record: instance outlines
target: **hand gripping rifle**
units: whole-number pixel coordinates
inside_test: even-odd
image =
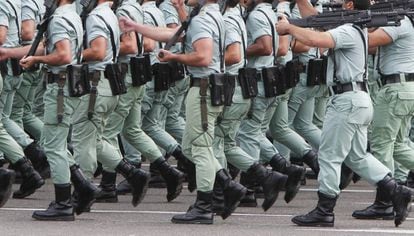
[[[199,11],[201,10],[202,4],[199,4],[195,7],[194,7],[189,16],[186,20],[182,22],[180,27],[173,36],[166,44],[164,47],[165,50],[169,50],[179,39],[181,36],[183,32],[187,30],[190,24],[192,19],[197,15],[198,15]],[[161,51],[158,56],[159,56],[161,59],[164,55]]]
[[[44,3],[46,10],[45,14],[42,20],[37,26],[37,30],[38,30],[27,56],[31,56],[35,55],[37,49],[44,36],[44,34],[47,30],[48,25],[55,11],[58,7],[58,0],[45,0]]]
[[[294,25],[305,28],[314,28],[318,29],[327,30],[335,28],[341,25],[349,23],[357,25],[361,27],[370,27],[393,26],[399,26],[402,19],[404,19],[404,15],[406,15],[411,12],[403,10],[388,11],[380,12],[376,12],[368,10],[341,10],[343,11],[328,12],[313,16],[308,17],[301,19],[290,19],[289,22]]]

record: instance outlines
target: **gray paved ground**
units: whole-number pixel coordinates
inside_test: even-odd
[[[135,208],[130,204],[130,196],[119,196],[119,204],[106,204],[98,203],[94,204],[92,212],[77,216],[75,222],[41,222],[32,220],[31,216],[33,209],[42,209],[48,206],[53,197],[53,189],[52,184],[49,179],[46,185],[28,199],[20,200],[10,199],[4,207],[0,209],[0,236],[17,235],[86,235],[90,236],[97,235],[123,235],[127,236],[150,235],[285,235],[293,236],[298,235],[333,235],[337,236],[348,235],[414,235],[414,218],[410,218],[399,228],[394,227],[393,221],[366,221],[354,220],[351,216],[353,210],[365,207],[371,202],[375,194],[373,188],[363,181],[353,185],[341,194],[335,210],[336,219],[334,228],[305,228],[294,226],[290,220],[293,215],[309,212],[316,204],[316,180],[310,180],[302,189],[296,198],[288,205],[283,202],[283,192],[274,206],[265,213],[259,208],[238,208],[233,216],[224,221],[216,216],[214,225],[210,226],[198,225],[177,225],[170,223],[170,219],[174,214],[185,211],[195,198],[195,194],[184,190],[181,196],[171,203],[166,202],[164,189],[149,189],[147,196],[141,204]],[[15,184],[14,189],[19,187]]]

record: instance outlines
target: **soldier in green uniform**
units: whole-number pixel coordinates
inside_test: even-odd
[[[19,73],[13,73],[13,68],[18,68],[19,64],[17,57],[10,54],[13,48],[19,47],[20,7],[20,1],[2,1],[0,4],[0,51],[0,58],[2,81],[2,87],[0,107],[0,111],[4,114],[10,112],[13,92],[13,88],[17,88],[19,83]],[[13,195],[14,198],[23,198],[32,194],[33,193],[44,184],[44,180],[40,177],[39,173],[33,169],[32,163],[25,157],[25,153],[9,135],[3,122],[14,123],[9,119],[7,115],[2,115],[1,133],[3,142],[1,143],[2,150],[16,170],[21,171],[23,180],[20,190],[16,191]],[[5,187],[9,186],[5,180]],[[9,172],[4,175],[10,176]]]
[[[164,56],[159,60],[164,61],[176,61],[187,65],[192,81],[192,85],[187,96],[186,105],[187,121],[183,138],[183,152],[196,166],[197,194],[196,202],[190,208],[186,214],[173,216],[172,222],[191,224],[195,223],[208,224],[213,224],[213,214],[212,210],[213,200],[213,189],[215,180],[224,192],[224,204],[221,216],[225,219],[234,211],[246,191],[244,187],[234,182],[228,174],[221,166],[215,157],[212,146],[214,134],[214,124],[219,114],[222,110],[222,106],[212,106],[211,94],[208,88],[210,81],[209,76],[220,72],[221,51],[220,47],[224,47],[224,22],[217,3],[213,0],[201,6],[200,13],[192,19],[185,37],[185,54],[175,54],[165,50],[161,50]],[[141,33],[145,36],[160,41],[168,41],[174,34],[176,30],[165,28],[156,28],[140,25],[128,20],[121,20],[121,27],[126,31],[134,30]],[[189,1],[189,5],[196,5],[196,1]]]
[[[327,84],[333,94],[329,101],[321,138],[321,143],[319,151],[319,160],[320,170],[318,178],[319,188],[318,194],[319,200],[316,208],[307,214],[294,217],[292,221],[300,226],[323,226],[334,227],[334,214],[333,210],[340,192],[339,187],[341,163],[344,163],[360,176],[376,186],[392,199],[396,214],[395,225],[397,226],[405,220],[411,200],[411,193],[409,189],[400,185],[389,176],[390,170],[369,153],[366,152],[367,142],[367,128],[373,116],[373,109],[367,89],[366,82],[368,46],[367,32],[356,25],[347,24],[325,32],[318,32],[293,26],[285,20],[278,23],[277,29],[280,34],[290,34],[298,40],[311,47],[331,48],[328,61]],[[368,0],[344,1],[344,9],[367,9],[370,4]]]
[[[137,47],[142,45],[142,37],[132,32],[127,32],[122,34],[120,48],[120,62],[126,64],[128,68],[126,76],[127,93],[119,96],[119,101],[114,111],[110,114],[106,123],[103,135],[114,147],[118,147],[117,135],[122,132],[124,138],[134,147],[149,159],[154,167],[159,170],[166,181],[168,190],[167,197],[168,201],[171,201],[179,195],[182,189],[183,175],[181,172],[169,165],[152,139],[146,135],[140,126],[141,120],[141,104],[145,91],[145,85],[133,85],[130,62],[130,58],[137,55],[138,51],[142,52],[142,48]],[[98,199],[98,201],[117,201],[115,185],[116,173],[106,171],[105,164],[101,186],[104,193]],[[126,17],[139,23],[143,23],[143,11],[140,5],[133,0],[123,1],[121,6],[117,10],[117,15]],[[133,163],[137,165],[140,163]]]
[[[31,135],[36,140],[40,141],[41,135],[41,131],[43,127],[43,122],[32,113],[32,104],[34,97],[34,91],[40,81],[40,74],[39,65],[37,65],[32,69],[22,74],[22,81],[19,88],[16,92],[13,102],[12,111],[10,117],[17,124]],[[22,0],[22,25],[21,23],[22,31],[22,44],[27,45],[31,43],[36,33],[36,26],[41,20],[45,10],[43,4],[44,0]]]
[[[401,26],[397,27],[382,27],[374,31],[369,34],[369,46],[378,47],[378,52],[376,56],[376,67],[380,77],[379,83],[381,87],[375,97],[374,112],[374,116],[372,126],[372,132],[370,142],[373,155],[394,173],[396,167],[394,163],[396,162],[409,170],[414,170],[414,149],[409,138],[409,130],[413,114],[414,100],[414,63],[412,59],[414,55],[414,47],[412,43],[414,39],[413,23],[413,19],[406,17],[401,22]],[[392,199],[385,193],[381,189],[377,188],[376,198],[374,204],[363,210],[354,212],[353,216],[357,218],[380,219],[393,219],[394,215]]]

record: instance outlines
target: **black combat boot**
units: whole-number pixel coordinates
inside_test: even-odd
[[[255,194],[255,189],[254,191],[256,184],[252,179],[252,176],[250,176],[246,173],[242,172],[240,176],[240,184],[241,184],[247,188],[247,191],[245,195],[241,200],[239,206],[240,207],[257,207],[257,202]]]
[[[341,166],[341,174],[339,188],[342,190],[346,188],[351,182],[353,178],[354,173],[347,165],[343,163]]]
[[[381,192],[385,194],[386,198],[391,198],[395,214],[394,223],[397,228],[406,218],[408,216],[409,210],[408,210],[411,204],[411,200],[412,196],[411,190],[405,186],[398,185],[394,179],[387,175],[384,179],[378,182],[377,185]]]
[[[180,146],[178,146],[174,151],[172,154],[183,166],[186,174],[187,174],[188,184],[188,189],[191,193],[192,192],[197,188],[196,181],[196,169],[194,163],[192,162],[184,155]]]
[[[374,219],[393,220],[394,218],[394,213],[392,201],[388,194],[380,191],[383,189],[377,188],[375,200],[373,204],[362,210],[357,210],[353,212],[352,216],[358,219]]]
[[[161,175],[159,171],[159,170],[156,169],[152,163],[151,163],[149,168],[150,176],[151,176],[150,179],[148,187],[151,188],[166,188],[166,183],[164,179]]]
[[[51,178],[50,177],[50,168],[46,155],[44,151],[36,141],[34,141],[24,149],[25,156],[30,160],[34,168],[40,175],[43,179]]]
[[[189,209],[185,214],[174,215],[171,221],[178,224],[213,224],[212,200],[213,196],[213,192],[205,192],[197,191],[197,197],[196,201]]]
[[[130,185],[132,189],[132,205],[135,207],[141,202],[145,195],[147,191],[149,179],[150,179],[150,174],[143,170],[135,167],[129,163],[124,159],[116,166],[116,171],[122,174],[128,182]]]
[[[224,220],[232,214],[239,204],[241,199],[243,198],[247,191],[247,189],[242,185],[232,180],[231,176],[227,172],[226,170],[222,169],[216,173],[215,184],[215,188],[221,188],[223,192],[224,200],[224,207],[221,216]],[[216,185],[217,182],[217,187]]]
[[[71,181],[74,187],[74,204],[75,214],[79,215],[84,212],[88,212],[91,206],[95,201],[95,197],[99,191],[96,186],[86,179],[79,167],[79,166],[75,164],[70,167]]]
[[[45,184],[45,182],[39,174],[33,167],[30,161],[25,157],[24,157],[20,159],[13,165],[17,168],[16,169],[20,171],[22,176],[22,184],[20,185],[20,189],[14,192],[13,194],[13,198],[17,198],[19,199],[24,198],[34,193],[36,189],[40,188],[41,186]]]
[[[102,178],[99,186],[100,190],[96,196],[96,202],[103,203],[114,203],[118,202],[118,199],[116,189],[116,172],[113,173],[103,170],[102,174]]]
[[[259,183],[263,188],[264,196],[264,200],[262,204],[262,208],[266,211],[272,206],[277,199],[279,192],[285,187],[288,178],[287,176],[277,172],[268,170],[262,165],[258,163],[256,163],[249,168],[247,172],[248,176],[252,176],[255,182]]]
[[[305,215],[296,216],[292,218],[292,222],[300,226],[309,226],[330,227],[334,227],[334,212],[333,212],[338,196],[334,197],[329,196],[318,191],[318,196],[319,198],[318,203],[315,209]]]
[[[32,217],[33,218],[38,220],[51,221],[74,221],[75,219],[74,214],[74,210],[71,201],[71,184],[55,184],[55,201],[52,201],[47,209],[42,211],[34,211]]]
[[[286,203],[289,203],[296,195],[299,190],[301,183],[302,178],[305,176],[306,170],[304,167],[299,166],[291,164],[288,160],[279,154],[275,154],[272,158],[269,162],[269,163],[273,170],[284,174],[288,176],[288,177],[285,188],[286,190],[284,200],[285,198]]]
[[[239,169],[231,164],[232,163],[227,163],[229,173],[232,179],[235,180],[241,171],[239,170],[241,169]]]
[[[412,188],[414,188],[414,173],[413,171],[409,171],[409,173],[407,177],[407,182],[406,180],[407,184],[407,187]]]
[[[302,158],[303,162],[309,166],[314,172],[316,176],[317,177],[319,173],[319,169],[320,171],[318,160],[318,156],[316,152],[312,150],[311,150],[305,154]]]
[[[13,170],[9,170],[4,168],[0,168],[0,208],[3,207],[8,200],[11,194],[12,190],[12,185],[14,181],[15,177],[15,173]]]
[[[168,202],[169,202],[175,199],[181,192],[183,187],[184,175],[184,174],[175,168],[172,167],[165,159],[161,157],[156,160],[152,163],[154,167],[158,170],[166,182],[167,186],[167,198]]]
[[[116,191],[118,195],[124,195],[130,193],[131,193],[132,189],[131,186],[126,179],[123,179],[116,187]],[[132,163],[130,164],[139,169],[141,168],[141,163]]]

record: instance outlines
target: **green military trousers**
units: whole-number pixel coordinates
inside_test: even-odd
[[[166,100],[168,91],[154,92],[154,77],[153,80],[147,83],[144,98],[142,102],[142,128],[147,135],[160,147],[165,150],[166,154],[171,154],[179,145],[177,141],[163,128],[162,113],[163,107]]]
[[[80,103],[80,98],[70,97],[65,96],[63,101],[64,113],[63,118],[61,123],[58,122],[57,115],[57,108],[58,86],[56,82],[52,84],[48,84],[46,91],[44,94],[44,105],[45,109],[42,142],[50,166],[52,179],[54,184],[65,184],[70,183],[70,171],[69,167],[75,164],[75,160],[67,148],[67,140],[72,116],[77,109]]]
[[[25,155],[21,147],[7,132],[4,128],[2,122],[0,122],[0,151],[5,154],[8,160],[13,164],[23,157],[25,156]],[[0,92],[3,88],[3,79],[1,75],[0,76]]]
[[[40,71],[36,71],[34,72],[24,72],[22,75],[22,81],[19,88],[17,90],[13,102],[12,111],[10,117],[14,122],[29,133],[35,140],[40,140],[41,136],[41,132],[43,127],[43,122],[32,113],[32,105],[34,98],[34,93],[37,86],[40,80],[39,75]]]
[[[202,112],[200,104],[201,99],[199,87],[191,87],[187,96],[186,103],[186,124],[183,137],[183,152],[186,157],[196,165],[196,176],[197,190],[204,192],[212,191],[214,184],[216,172],[223,168],[222,167],[214,156],[213,145],[215,122],[223,108],[222,106],[211,106],[210,92],[208,88],[206,99],[207,101],[207,119],[208,123],[207,130],[203,129],[201,116]]]
[[[90,94],[80,97],[80,103],[73,116],[73,122],[72,141],[74,148],[74,156],[76,161],[80,166],[87,178],[92,178],[97,166],[97,161],[102,162],[103,169],[109,172],[115,172],[115,168],[122,159],[122,155],[107,139],[103,134],[105,126],[108,120],[109,115],[113,112],[118,103],[118,96],[107,96],[112,93],[109,90],[109,83],[107,79],[103,77],[103,73],[101,73],[96,101],[91,119],[88,118],[88,111]]]
[[[117,135],[121,132],[127,143],[124,147],[129,144],[136,149],[152,162],[163,156],[160,150],[154,142],[141,128],[141,105],[145,92],[145,86],[135,87],[128,85],[126,94],[120,95],[118,104],[114,111],[109,115],[108,120],[105,126],[104,135],[114,147],[118,147]],[[140,162],[141,161],[136,159],[132,160],[128,160],[134,163]],[[130,76],[129,72],[126,76]]]
[[[368,93],[360,91],[356,92],[352,91],[331,97],[328,103],[325,119],[322,131],[318,160],[319,160],[320,170],[318,178],[319,184],[319,191],[330,196],[337,196],[340,192],[339,186],[342,162],[344,163],[356,173],[373,185],[382,180],[386,175],[390,173],[390,170],[380,162],[371,154],[366,151],[367,145],[367,129],[373,117],[373,107]]]
[[[385,165],[393,171],[395,170],[394,161],[396,161],[403,166],[410,170],[414,170],[414,149],[409,140],[409,131],[411,119],[414,114],[414,82],[403,82],[383,86],[378,93],[375,99],[374,116],[372,125],[371,144],[371,152]]]
[[[241,122],[246,116],[250,108],[251,100],[242,98],[241,86],[236,86],[234,95],[233,96],[233,102],[231,106],[225,106],[222,113],[219,117],[215,129],[215,134],[213,144],[214,153],[223,168],[227,168],[227,162],[228,162],[242,171],[245,172],[255,163],[255,159],[250,156],[239,147],[237,145],[236,138]]]

